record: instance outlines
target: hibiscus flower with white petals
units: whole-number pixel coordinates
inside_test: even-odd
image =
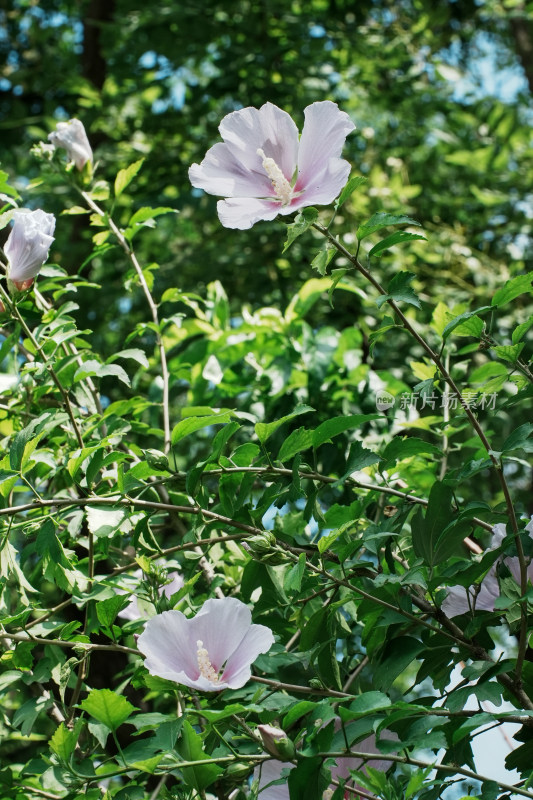
[[[305,120],[301,138],[294,122],[289,114],[268,102],[259,109],[248,107],[227,115],[221,122],[219,129],[224,142],[215,144],[207,153],[201,164],[194,164],[190,167],[189,176],[192,185],[209,193],[228,198],[217,203],[217,210],[222,225],[229,228],[248,229],[261,220],[273,220],[278,214],[287,215],[302,207],[329,204],[338,196],[348,179],[351,165],[340,156],[347,135],[356,128],[350,117],[330,100],[312,103],[304,110]]]
[[[68,159],[74,163],[77,169],[81,171],[87,162],[93,163],[93,153],[83,123],[77,119],[72,119],[67,122],[59,122],[56,127],[56,131],[49,133],[48,138],[55,148],[64,148],[67,152]]]
[[[4,250],[8,263],[7,277],[18,290],[23,290],[29,288],[48,256],[49,249],[54,239],[53,235],[56,221],[54,216],[39,209],[32,211],[24,209],[17,209],[13,214],[13,227],[4,246]]]
[[[251,665],[260,653],[266,653],[274,642],[272,631],[264,625],[252,624],[250,608],[236,598],[208,599],[195,616],[189,619],[179,610],[170,610],[154,616],[146,623],[144,631],[138,639],[138,648],[145,657],[145,664],[150,674],[202,691],[220,691],[227,688],[234,689],[244,686],[251,676]]]

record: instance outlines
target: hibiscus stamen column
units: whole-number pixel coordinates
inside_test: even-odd
[[[272,184],[277,196],[281,201],[283,207],[289,204],[293,195],[293,190],[291,185],[274,159],[267,157],[262,149],[258,147],[257,153],[262,159],[262,165]]]
[[[199,670],[201,675],[214,683],[219,683],[219,677],[210,660],[208,651],[204,648],[202,640],[197,640],[197,658]]]

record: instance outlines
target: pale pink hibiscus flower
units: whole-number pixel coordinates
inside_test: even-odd
[[[497,575],[497,560],[479,585],[468,587],[458,585],[449,587],[447,595],[441,606],[447,616],[452,617],[476,610],[495,611],[495,600],[500,596],[500,592]],[[494,550],[501,546],[503,540],[507,534],[505,523],[498,523],[493,528],[493,538],[488,551]],[[517,557],[506,557],[502,560],[518,584],[520,584],[520,565]],[[533,583],[533,560],[527,567],[528,579]],[[533,516],[529,523],[524,527],[533,538]]]
[[[234,689],[242,687],[251,678],[251,665],[260,653],[266,653],[274,642],[272,631],[264,625],[252,624],[250,608],[236,598],[208,599],[195,616],[189,619],[179,610],[170,610],[154,616],[146,623],[144,631],[138,639],[138,648],[145,657],[145,664],[150,674],[202,691],[220,691],[227,688]]]
[[[55,132],[49,133],[48,138],[56,148],[66,148],[68,160],[74,162],[77,169],[81,171],[87,162],[92,162],[93,158],[93,153],[83,123],[77,119],[72,119],[67,122],[58,122]]]
[[[21,290],[29,288],[43,264],[47,260],[49,249],[54,239],[53,235],[56,221],[54,216],[39,209],[32,211],[24,209],[17,209],[13,214],[14,225],[4,246],[4,250],[8,263],[7,277],[17,289]]]
[[[259,109],[248,107],[229,114],[222,121],[219,128],[223,141],[210,148],[201,164],[193,164],[188,171],[192,185],[209,193],[227,198],[218,202],[217,209],[221,224],[229,228],[248,229],[260,220],[273,220],[278,214],[287,215],[302,207],[329,204],[336,198],[346,183],[350,170],[349,162],[339,158],[346,138],[355,127],[349,116],[330,101],[312,103],[304,110],[305,120],[301,138],[294,122],[289,114],[268,102]]]

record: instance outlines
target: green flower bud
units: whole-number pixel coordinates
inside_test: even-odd
[[[290,740],[282,729],[266,724],[258,726],[258,730],[261,736],[265,750],[277,759],[283,761],[291,761],[295,756],[295,750],[294,743]]]
[[[151,468],[159,470],[168,470],[169,464],[168,457],[162,452],[156,449],[149,449],[144,451],[144,455],[147,463]]]

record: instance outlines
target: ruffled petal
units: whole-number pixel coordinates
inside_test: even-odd
[[[20,210],[15,211],[13,215],[14,224],[4,247],[4,251],[9,264],[8,277],[12,282],[21,284],[35,277],[48,256],[48,251],[54,239],[55,217],[41,210],[41,208],[31,212]]]
[[[215,670],[219,672],[223,666],[244,642],[251,627],[251,613],[249,608],[236,598],[222,598],[220,599],[210,599],[205,602],[200,612],[190,621],[194,623],[194,634],[197,640],[201,640],[208,652],[210,661]],[[249,665],[256,656],[248,658]]]
[[[251,671],[250,666],[255,660],[259,654],[267,652],[274,643],[274,637],[271,630],[267,626],[253,624],[248,630],[244,638],[228,660],[222,678],[232,688],[239,688],[245,684],[251,675]]]
[[[257,155],[257,148],[262,149],[267,157],[272,157],[290,182],[297,165],[298,149],[298,129],[289,114],[270,103],[266,103],[259,109],[248,107],[227,115],[222,121],[219,127],[222,137],[230,148],[236,159],[249,168],[254,169],[261,166],[261,162]]]
[[[339,159],[347,135],[356,128],[347,113],[340,110],[336,104],[330,101],[315,102],[305,109],[305,121],[300,143],[298,158],[298,178],[295,189],[299,190],[315,188],[318,181],[325,197],[331,193],[326,191],[328,176],[337,180],[336,187],[342,174],[348,177],[349,169],[330,163],[331,159]],[[313,199],[312,202],[331,202],[319,200]],[[341,192],[342,184],[337,192]],[[332,199],[337,195],[333,194]]]
[[[238,158],[227,144],[218,143],[209,149],[201,164],[193,164],[189,169],[189,180],[194,187],[203,189],[207,193],[224,197],[247,197],[255,198],[268,196],[274,193],[272,185],[261,165],[261,158],[254,152],[251,167],[247,166]]]
[[[261,220],[273,220],[280,212],[283,213],[281,204],[277,202],[252,198],[230,198],[226,200],[222,200],[217,203],[217,210],[220,221],[224,227],[243,230],[251,228],[257,222]]]
[[[345,185],[348,179],[350,171],[350,163],[342,159],[332,159],[327,164],[322,172],[313,175],[304,189],[301,195],[294,198],[290,205],[290,211],[301,207],[315,205],[328,205],[338,196]]]
[[[139,651],[145,655],[145,665],[151,673],[183,684],[183,674],[190,680],[196,681],[200,675],[197,660],[197,652],[196,639],[191,635],[190,622],[179,610],[170,610],[157,615],[146,623],[144,631],[139,638],[137,643]]]

